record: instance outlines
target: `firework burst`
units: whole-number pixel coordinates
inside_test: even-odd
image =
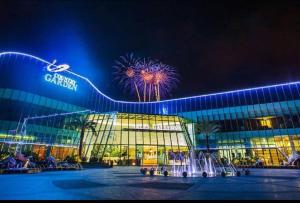
[[[154,60],[150,58],[144,58],[140,60],[139,61],[137,65],[137,70],[139,74],[139,76],[137,79],[137,83],[141,91],[142,93],[143,91],[143,97],[144,103],[147,99],[147,92],[148,94],[149,101],[151,100],[152,84],[152,83],[154,76],[153,67],[155,64],[156,60]]]
[[[175,68],[160,62],[157,60],[149,58],[134,58],[133,54],[128,54],[119,58],[121,59],[116,61],[116,65],[114,67],[116,70],[115,74],[117,79],[122,86],[126,89],[128,88],[138,96],[139,101],[143,100],[144,102],[153,100],[160,101],[162,97],[166,97],[175,86],[178,82],[177,75]],[[142,99],[140,95],[144,96]]]
[[[120,56],[119,60],[115,60],[115,64],[113,67],[116,71],[114,72],[115,76],[115,79],[119,81],[119,84],[123,86],[125,90],[126,89],[127,89],[133,93],[134,91],[137,96],[139,101],[141,101],[141,100],[138,88],[136,81],[137,81],[137,67],[136,69],[139,59],[135,58],[133,53],[129,53],[131,54],[127,54],[124,56]]]
[[[168,65],[162,63],[158,63],[155,68],[153,81],[152,82],[153,84],[156,97],[157,102],[158,101],[162,98],[160,97],[166,97],[174,87],[176,87],[178,80],[177,78],[178,76],[174,68]]]

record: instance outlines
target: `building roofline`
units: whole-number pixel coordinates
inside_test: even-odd
[[[226,91],[221,92],[204,94],[195,96],[183,97],[158,101],[146,102],[141,102],[127,101],[117,100],[113,99],[102,92],[87,78],[83,76],[73,72],[69,70],[65,70],[61,72],[66,72],[82,79],[89,83],[93,88],[95,90],[104,97],[113,102],[119,103],[136,104],[149,104],[162,103],[176,101],[181,100],[185,100],[204,97],[222,95],[227,94],[234,93],[264,89],[277,87],[289,85],[300,84],[300,81],[291,82],[276,84],[271,85],[261,86],[250,88],[241,89]],[[10,51],[6,52],[0,52],[0,59],[2,56],[9,55],[13,55],[27,57],[32,58],[47,64],[55,67],[58,68],[58,66],[50,62],[38,57],[33,55],[20,52]]]

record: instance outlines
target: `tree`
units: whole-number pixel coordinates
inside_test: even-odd
[[[196,124],[196,131],[198,135],[199,136],[199,134],[204,134],[205,136],[206,141],[207,153],[209,153],[209,136],[214,133],[218,132],[220,128],[220,126],[215,123],[207,121],[201,121]],[[198,136],[198,140],[199,138]]]
[[[80,131],[80,138],[79,149],[78,154],[81,159],[82,156],[82,149],[84,134],[85,130],[91,130],[94,136],[95,133],[96,135],[96,125],[97,123],[93,121],[88,119],[88,116],[82,116],[78,118],[78,117],[75,118],[68,123],[67,122],[67,126],[74,130],[76,130]]]

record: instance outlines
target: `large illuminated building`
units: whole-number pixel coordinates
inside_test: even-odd
[[[225,157],[231,160],[248,158],[260,158],[267,165],[281,165],[286,158],[294,151],[299,151],[300,117],[299,113],[300,103],[300,82],[295,82],[198,96],[166,100],[158,102],[130,102],[114,100],[104,94],[87,78],[71,71],[68,66],[50,62],[30,55],[13,52],[0,53],[0,148],[2,152],[20,149],[24,151],[29,150],[39,154],[42,159],[50,154],[59,159],[63,159],[68,155],[78,153],[81,132],[84,132],[83,141],[82,156],[88,160],[113,160],[116,165],[146,165],[169,164],[173,161],[168,156],[170,152],[181,152],[188,153],[191,148],[205,150],[205,140],[204,136],[195,131],[195,123],[206,120],[217,123],[221,126],[220,131],[209,137],[209,141],[212,151],[216,151],[220,157]],[[92,127],[80,128],[79,120],[92,123]]]

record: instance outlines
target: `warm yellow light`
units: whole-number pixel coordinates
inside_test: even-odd
[[[131,67],[129,67],[126,71],[126,75],[130,78],[132,78],[134,75],[134,69]]]
[[[141,76],[144,81],[149,83],[150,82],[151,82],[154,76],[154,75],[149,72],[143,71],[141,71]]]
[[[30,140],[34,140],[35,138],[35,136],[27,135],[22,135],[16,134],[18,135],[13,135],[7,134],[9,135],[5,134],[0,134],[0,138],[4,138],[15,139]]]
[[[272,128],[272,123],[270,119],[265,119],[264,117],[261,121],[260,119],[261,126],[266,126],[264,127]]]

